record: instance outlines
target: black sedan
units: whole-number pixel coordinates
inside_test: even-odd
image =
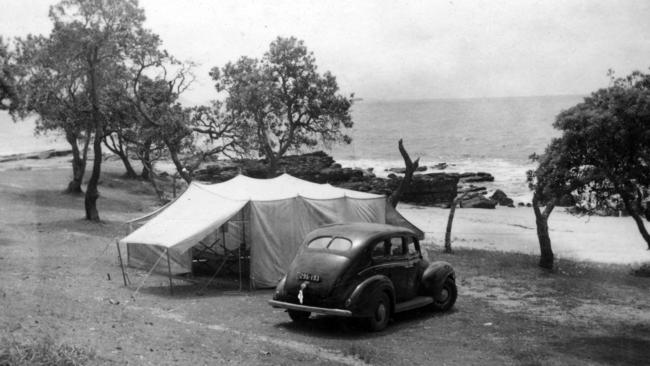
[[[333,224],[320,228],[308,234],[284,277],[278,284],[270,306],[287,309],[292,321],[304,321],[313,313],[350,317],[364,318],[370,330],[379,331],[386,327],[392,314],[424,306],[439,311],[447,311],[453,307],[457,296],[454,271],[449,263],[440,261],[430,263],[424,258],[415,232],[403,227],[369,223]]]

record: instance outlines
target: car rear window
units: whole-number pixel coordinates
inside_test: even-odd
[[[326,249],[334,251],[342,252],[346,251],[350,249],[352,245],[351,241],[345,238],[337,237],[320,237],[311,241],[307,246],[308,248],[313,249]]]
[[[308,245],[308,247],[314,249],[323,249],[327,247],[327,246],[330,242],[332,238],[330,237],[322,237],[312,240]]]
[[[345,251],[349,250],[352,244],[348,239],[342,238],[337,237],[332,240],[328,247],[328,249],[336,251]]]

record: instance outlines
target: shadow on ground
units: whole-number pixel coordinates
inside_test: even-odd
[[[561,343],[555,343],[554,345],[560,352],[568,354],[581,359],[585,359],[601,363],[612,365],[639,365],[646,364],[650,358],[650,339],[645,339],[631,338],[624,336],[599,336],[595,337],[577,337]]]
[[[368,339],[389,336],[419,324],[429,319],[447,315],[454,312],[440,313],[428,311],[421,309],[395,314],[385,331],[375,332],[368,331],[365,325],[364,319],[354,318],[345,318],[321,315],[312,315],[306,322],[292,322],[286,314],[287,321],[276,325],[277,326],[298,334],[302,334],[317,337],[339,339],[352,339],[356,340],[361,338]]]

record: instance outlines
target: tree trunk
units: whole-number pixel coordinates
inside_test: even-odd
[[[650,235],[647,230],[640,215],[639,211],[633,203],[631,198],[626,192],[621,190],[621,197],[627,210],[630,214],[630,215],[634,220],[641,235],[645,241],[650,251]]]
[[[548,228],[548,219],[556,203],[552,202],[547,203],[544,212],[541,212],[538,200],[535,195],[533,197],[532,204],[536,220],[537,234],[540,247],[540,257],[539,266],[546,269],[553,269],[554,261],[554,254],[552,250],[551,241]]]
[[[146,161],[146,163],[143,159],[142,164],[143,162],[143,171],[146,167],[148,174],[148,179],[147,179],[151,184],[158,198],[161,203],[165,201],[164,192],[158,185],[156,181],[157,177],[153,170],[153,168],[150,161]]]
[[[100,219],[97,208],[97,200],[99,196],[98,185],[101,172],[102,152],[103,128],[103,124],[100,117],[99,106],[97,92],[97,78],[95,67],[97,64],[98,50],[95,48],[92,55],[88,55],[89,73],[89,89],[92,108],[91,114],[92,122],[95,132],[93,143],[93,151],[94,155],[93,162],[93,169],[88,184],[85,197],[85,205],[86,219],[92,221],[99,221]]]
[[[179,175],[185,180],[188,185],[191,183],[192,179],[190,172],[188,172],[182,164],[178,156],[178,152],[177,151],[172,144],[166,142],[170,155]]]
[[[140,177],[145,180],[149,180],[151,173],[151,149],[150,151],[151,145],[151,141],[146,141],[143,145],[139,155],[143,166],[142,171]]]
[[[102,150],[101,127],[101,123],[98,119],[96,122],[99,126],[96,130],[93,146],[94,157],[93,158],[93,169],[88,184],[85,197],[85,203],[86,219],[92,221],[100,221],[100,219],[97,208],[96,202],[99,197],[98,184],[101,172]]]
[[[135,171],[131,164],[127,153],[123,153],[125,154],[120,154],[119,156],[122,161],[126,171],[124,175],[125,178],[130,179],[134,179],[138,177],[138,175]]]
[[[413,174],[419,166],[419,157],[413,162],[407,152],[403,146],[403,142],[401,138],[398,143],[398,148],[402,156],[405,163],[405,174],[397,189],[392,193],[388,200],[393,207],[396,207],[400,200],[402,195],[406,190],[410,184],[412,179]]]
[[[445,236],[445,243],[444,248],[445,246],[444,253],[452,253],[451,240],[451,234],[453,221],[456,207],[460,201],[464,199],[466,195],[466,192],[460,196],[454,198],[450,204],[450,209],[446,231]]]
[[[104,137],[104,145],[112,152],[118,156],[121,160],[124,166],[126,171],[124,177],[128,179],[134,179],[138,177],[130,162],[128,155],[128,148],[125,148],[126,144],[120,134],[116,132],[117,138],[116,142],[112,134]]]
[[[71,131],[66,131],[66,140],[70,145],[72,149],[72,165],[73,175],[72,179],[69,183],[64,193],[69,194],[82,194],[83,192],[82,188],[83,178],[85,173],[86,161],[86,155],[82,156],[77,143],[77,135]],[[87,143],[86,148],[87,150]]]
[[[277,176],[277,171],[278,167],[279,157],[276,157],[275,154],[269,154],[265,157],[268,161],[268,162],[267,178],[273,178]]]

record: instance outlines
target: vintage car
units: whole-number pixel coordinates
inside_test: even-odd
[[[328,225],[315,230],[308,234],[284,277],[279,281],[270,306],[286,309],[292,321],[304,321],[313,313],[347,317],[363,318],[370,330],[379,331],[386,327],[392,314],[426,306],[433,310],[446,311],[453,307],[457,296],[454,271],[449,263],[440,261],[429,263],[422,255],[416,233],[409,229],[390,225],[370,223],[353,223]]]

